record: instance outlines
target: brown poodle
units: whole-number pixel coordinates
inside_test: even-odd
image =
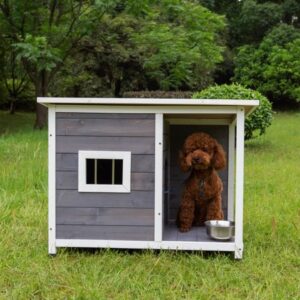
[[[191,171],[189,178],[185,181],[185,186],[180,206],[177,217],[177,224],[181,232],[186,232],[190,230],[193,225],[203,225],[206,220],[223,220],[222,201],[221,194],[223,189],[223,185],[221,180],[216,171],[224,168],[226,164],[225,152],[220,144],[208,134],[200,132],[201,133],[194,133],[187,137],[184,143],[182,151],[180,151],[180,166],[183,172]]]

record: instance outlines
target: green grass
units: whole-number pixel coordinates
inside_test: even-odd
[[[235,262],[229,254],[215,254],[168,251],[154,252],[150,251],[82,250],[59,249],[57,257],[48,257],[47,251],[47,131],[32,131],[34,115],[30,114],[18,114],[12,117],[0,111],[0,299],[245,299],[300,299],[300,133],[300,113],[281,113],[276,115],[272,127],[268,129],[266,135],[246,144],[245,179],[245,208],[244,237],[245,245],[244,260]]]

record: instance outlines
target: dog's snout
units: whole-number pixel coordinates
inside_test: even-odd
[[[201,163],[202,159],[198,157],[194,157],[196,158],[193,158],[193,162],[196,163]]]

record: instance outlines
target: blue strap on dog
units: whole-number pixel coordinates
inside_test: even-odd
[[[201,181],[200,179],[199,188],[199,195],[201,198],[205,198],[204,187],[204,179],[202,179]]]

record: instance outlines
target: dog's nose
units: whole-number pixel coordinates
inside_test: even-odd
[[[197,163],[201,163],[202,159],[201,161],[201,158],[195,157],[197,158],[193,158],[193,162]]]

